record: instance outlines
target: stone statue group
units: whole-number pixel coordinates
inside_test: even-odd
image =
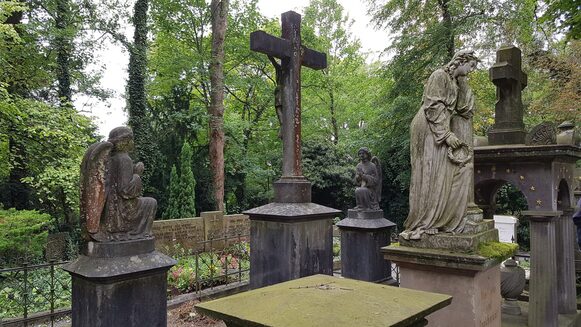
[[[411,162],[412,170],[409,200],[410,210],[401,236],[406,239],[419,239],[425,234],[430,235],[443,232],[462,233],[466,221],[467,206],[471,200],[473,177],[472,150],[472,118],[474,107],[474,96],[467,82],[467,75],[475,69],[479,60],[472,51],[459,51],[446,65],[432,73],[425,87],[421,106],[411,124]],[[134,164],[128,153],[133,149],[133,132],[127,127],[119,127],[111,130],[108,141],[93,144],[87,151],[83,159],[81,170],[81,218],[86,240],[102,242],[121,241],[150,237],[152,224],[157,206],[155,198],[142,197],[142,184],[141,177],[144,167],[142,162]],[[358,186],[355,191],[356,203],[355,210],[370,211],[380,210],[382,170],[379,160],[366,148],[362,148],[357,152],[361,162],[356,166],[355,180]]]

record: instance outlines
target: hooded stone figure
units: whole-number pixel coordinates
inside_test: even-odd
[[[102,241],[113,241],[135,239],[150,237],[152,224],[154,219],[157,206],[156,200],[148,197],[141,197],[143,187],[141,178],[144,168],[142,161],[134,164],[128,153],[134,149],[132,129],[125,127],[117,127],[110,132],[108,141],[93,144],[86,152],[81,167],[81,219],[84,235],[87,240]]]
[[[404,224],[405,230],[400,235],[405,239],[419,239],[424,234],[435,234],[441,232],[463,232],[468,203],[471,199],[473,176],[473,165],[469,164],[471,157],[472,132],[471,123],[474,105],[474,96],[467,82],[467,74],[475,69],[478,61],[472,51],[459,51],[448,64],[432,73],[425,87],[421,106],[411,123],[411,162],[412,170],[409,200],[410,212]]]

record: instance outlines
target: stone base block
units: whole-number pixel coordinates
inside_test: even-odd
[[[391,276],[391,262],[384,260],[379,248],[390,245],[390,238],[391,228],[396,225],[383,217],[381,218],[368,219],[362,218],[346,218],[337,223],[341,233],[341,274],[343,277],[360,280],[392,284],[395,282]],[[356,216],[350,209],[348,217]]]
[[[503,299],[501,309],[502,307],[502,312],[503,314],[514,315],[521,315],[521,309],[518,303],[518,299]]]
[[[414,249],[406,255],[403,250],[395,253],[384,247],[385,258],[393,261],[400,266],[400,287],[445,294],[453,296],[451,305],[427,317],[428,326],[435,327],[461,326],[466,327],[480,327],[484,326],[501,327],[501,322],[500,270],[498,261],[472,255],[441,253],[433,250],[422,253],[420,249]]]
[[[518,144],[525,144],[526,137],[526,133],[524,129],[518,128],[493,128],[488,132],[488,141],[490,145],[495,145]]]
[[[400,237],[400,243],[402,246],[427,249],[440,249],[453,252],[460,252],[465,253],[476,252],[480,243],[498,241],[499,238],[497,229],[491,229],[475,234],[461,234],[441,233],[433,235],[423,234],[420,240],[406,240]],[[480,226],[476,228],[483,228],[489,226],[489,221]]]
[[[78,327],[90,326],[95,327],[126,326],[166,326],[167,312],[167,270],[175,264],[174,260],[160,253],[154,252],[118,257],[91,257],[82,255],[75,261],[63,267],[72,277],[72,327]],[[108,250],[116,247],[99,243],[91,252],[107,256]],[[117,247],[128,248],[140,247],[145,242],[125,242],[126,244]]]
[[[276,221],[251,220],[251,231],[250,246],[251,252],[250,261],[250,287],[253,289],[316,274],[323,274],[332,275],[333,269],[332,236],[332,218],[324,218],[326,219],[288,222]]]
[[[464,229],[463,234],[476,234],[481,233],[485,231],[494,229],[494,220],[490,219],[488,219],[477,223],[467,222]]]
[[[333,230],[332,219],[341,211],[312,203],[274,202],[243,212],[249,216],[251,222],[250,243],[251,254],[250,259],[250,288],[257,288],[316,274],[324,274],[331,275],[333,270],[332,235]]]

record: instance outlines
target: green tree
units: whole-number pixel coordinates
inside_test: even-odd
[[[165,211],[164,218],[167,219],[174,219],[194,217],[196,216],[196,211],[195,207],[196,201],[195,192],[196,182],[192,170],[192,149],[188,142],[184,142],[181,150],[180,157],[179,173],[177,172],[176,165],[172,166],[169,189],[170,193],[168,202],[169,202],[168,206]]]

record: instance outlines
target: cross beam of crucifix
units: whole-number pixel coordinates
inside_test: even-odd
[[[326,54],[305,47],[301,45],[300,31],[301,17],[298,13],[291,11],[281,14],[282,28],[282,38],[268,34],[263,31],[256,31],[250,34],[250,49],[280,59],[282,72],[281,84],[282,120],[283,158],[282,177],[302,177],[301,156],[301,86],[300,77],[301,65],[317,70],[327,68]]]

